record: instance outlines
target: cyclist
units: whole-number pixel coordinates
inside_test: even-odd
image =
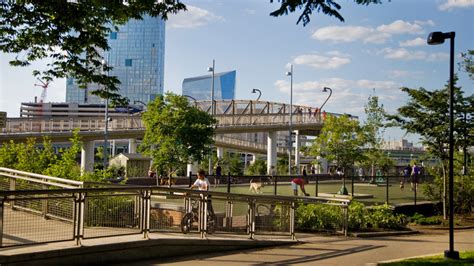
[[[209,180],[205,177],[205,171],[201,169],[198,172],[198,177],[194,183],[190,188],[191,190],[195,188],[196,188],[200,191],[209,191],[210,189],[210,184]],[[213,215],[214,213],[210,198],[211,198],[210,194],[208,197],[208,201],[207,205],[209,214]]]

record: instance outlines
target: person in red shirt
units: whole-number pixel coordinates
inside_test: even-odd
[[[291,184],[294,194],[294,196],[298,196],[298,185],[305,196],[309,196],[309,194],[305,192],[304,185],[306,183],[305,179],[301,178],[302,177],[298,177],[291,180]]]

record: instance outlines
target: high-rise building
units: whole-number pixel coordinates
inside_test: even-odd
[[[206,75],[202,76],[189,78],[184,79],[182,87],[182,94],[190,96],[198,100],[211,100],[211,95],[212,75]],[[229,71],[230,72],[215,73],[214,78],[214,100],[227,100],[234,99],[235,97],[236,71]]]
[[[153,99],[158,95],[163,93],[164,71],[165,25],[165,21],[158,17],[144,16],[143,20],[131,20],[125,24],[119,27],[119,30],[110,32],[108,42],[111,49],[105,53],[104,58],[114,69],[107,74],[115,76],[120,80],[120,94],[125,97],[129,98],[130,102],[141,101],[146,103]],[[68,78],[66,88],[66,102],[73,103],[103,103],[102,99],[90,94],[90,92],[97,89],[98,84],[89,84],[88,89],[80,89],[74,78]]]

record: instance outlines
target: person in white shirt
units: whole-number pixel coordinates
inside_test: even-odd
[[[210,189],[210,184],[209,180],[205,177],[205,171],[201,169],[198,172],[198,177],[194,183],[190,188],[192,191],[192,189],[196,188],[200,191],[209,191]],[[211,201],[211,195],[208,195],[207,206],[209,214],[210,214],[214,216],[214,212]]]
[[[205,177],[205,173],[202,169],[198,171],[198,177],[194,183],[190,188],[191,189],[197,188],[200,191],[209,191],[210,187],[210,183],[208,179]]]

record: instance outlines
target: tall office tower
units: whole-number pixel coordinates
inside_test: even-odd
[[[121,83],[119,86],[121,95],[130,99],[130,103],[140,101],[147,103],[158,95],[163,93],[163,89],[165,34],[165,21],[158,17],[145,16],[142,20],[131,20],[125,24],[119,27],[118,31],[110,32],[108,43],[111,49],[103,56],[109,65],[113,66],[113,70],[107,74],[117,76]],[[105,101],[89,93],[98,88],[96,84],[89,84],[88,89],[80,89],[74,78],[68,78],[66,88],[66,102],[71,103],[102,103]]]
[[[182,94],[190,96],[198,100],[211,100],[211,95],[212,75],[206,75],[202,76],[189,78],[184,79],[182,86]],[[229,71],[230,72],[215,73],[214,78],[214,100],[223,100],[234,99],[235,97],[236,71]]]

